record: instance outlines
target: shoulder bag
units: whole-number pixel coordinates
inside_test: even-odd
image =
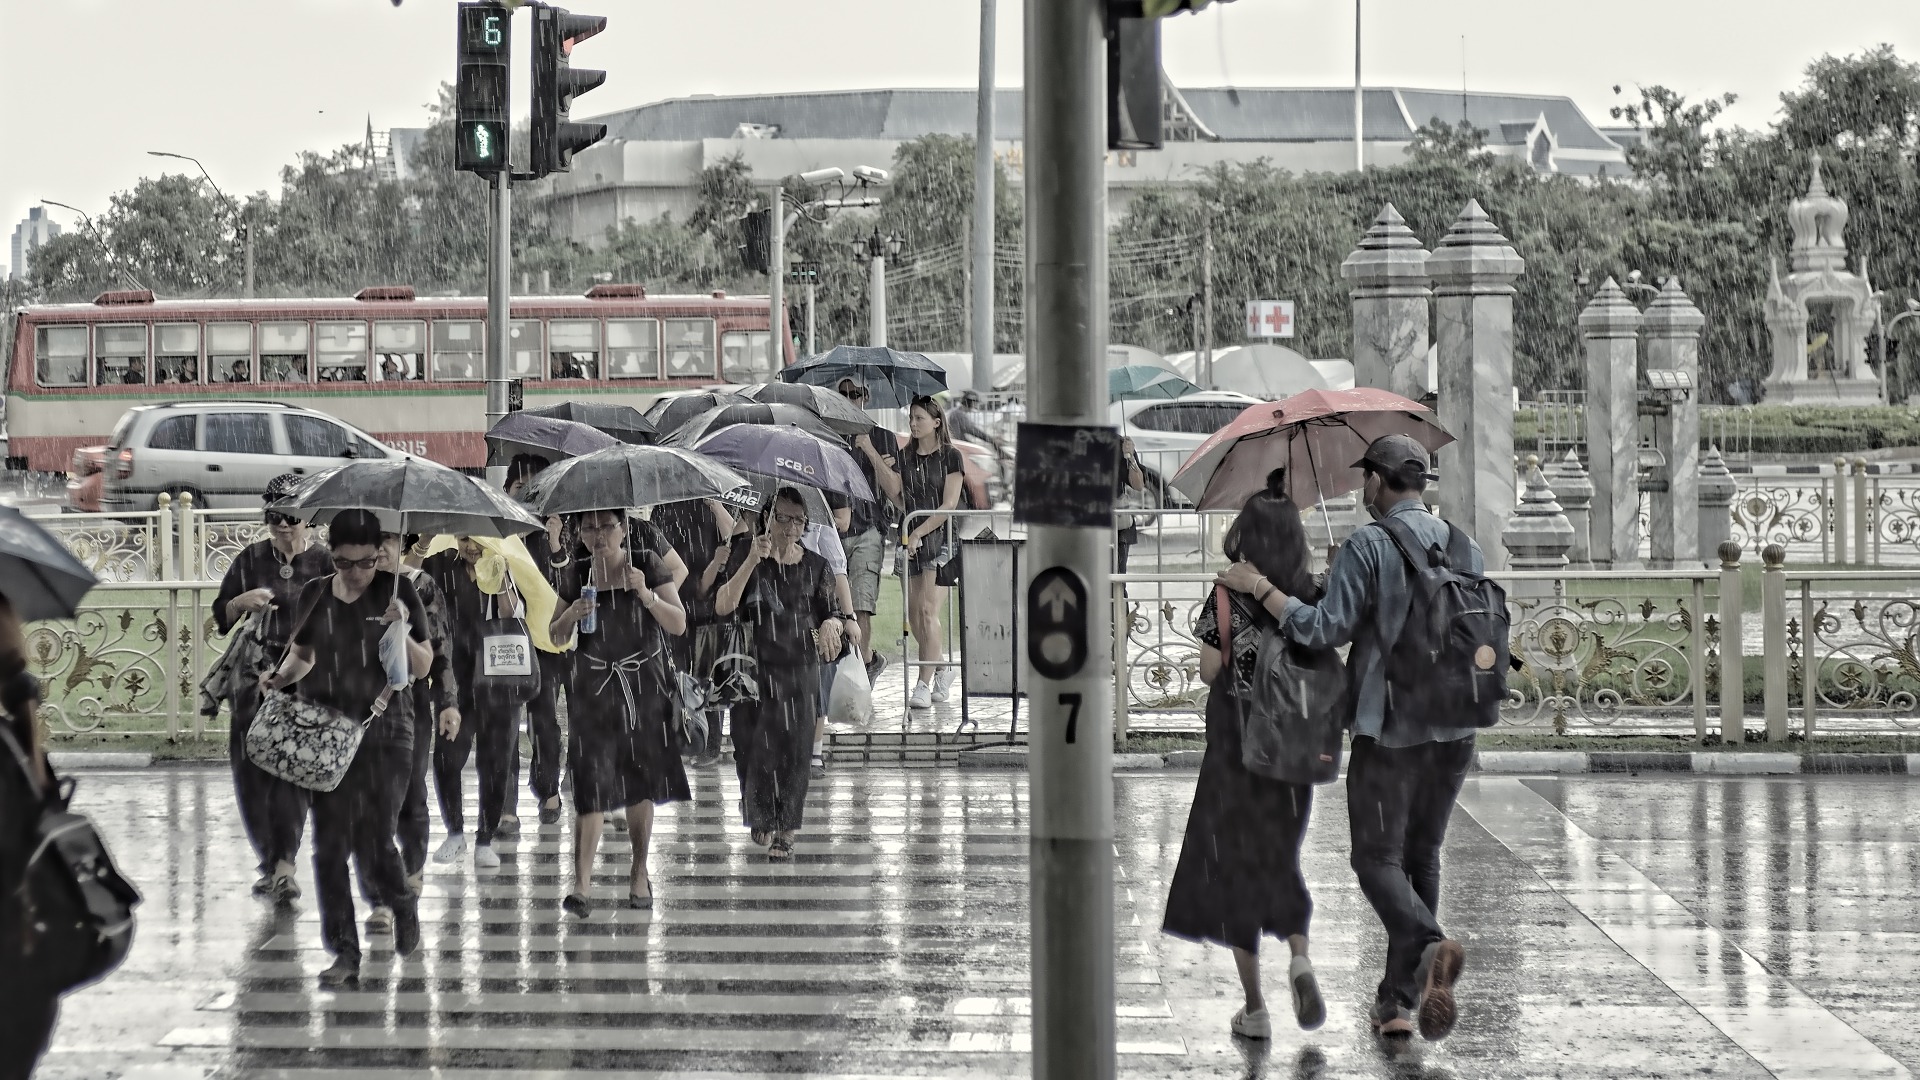
[[[527,704],[538,694],[540,687],[540,671],[530,634],[523,618],[498,618],[498,597],[488,597],[491,616],[479,628],[478,645],[473,658],[471,685],[476,695],[510,707]]]
[[[138,890],[119,873],[103,841],[86,816],[69,811],[75,781],[56,778],[43,791],[28,755],[1,718],[0,736],[10,760],[0,760],[0,768],[20,769],[20,780],[38,805],[25,821],[3,823],[6,828],[20,829],[28,857],[20,883],[10,897],[0,897],[0,910],[18,916],[18,941],[10,940],[15,926],[0,927],[0,954],[8,958],[9,978],[25,981],[48,993],[65,993],[102,979],[121,964],[130,949],[135,927],[133,908],[142,901]]]
[[[269,774],[311,791],[330,792],[337,789],[351,764],[368,727],[385,710],[394,692],[390,687],[382,690],[366,720],[355,720],[340,711],[281,690],[266,693],[245,736],[244,750],[249,761]],[[295,636],[313,610],[308,606],[295,621]]]
[[[1242,682],[1232,651],[1231,611],[1225,588],[1216,589],[1216,617],[1222,627],[1223,663],[1230,665],[1241,722],[1241,766],[1256,776],[1294,784],[1325,784],[1337,779],[1342,751],[1342,736],[1350,710],[1350,689],[1346,668],[1335,650],[1307,649],[1290,640],[1279,626],[1261,629],[1252,682]]]

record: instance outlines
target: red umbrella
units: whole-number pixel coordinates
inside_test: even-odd
[[[1196,448],[1170,483],[1202,509],[1239,509],[1251,495],[1264,488],[1270,470],[1286,468],[1288,495],[1304,508],[1362,487],[1363,473],[1355,466],[1373,440],[1391,434],[1411,435],[1431,452],[1455,440],[1437,425],[1430,409],[1405,397],[1382,389],[1360,388],[1349,390],[1310,390],[1277,402],[1252,405]]]

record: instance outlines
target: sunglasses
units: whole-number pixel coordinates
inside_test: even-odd
[[[371,570],[375,568],[379,560],[377,556],[355,560],[336,557],[331,558],[331,563],[336,570]]]
[[[295,516],[277,512],[267,511],[264,516],[267,526],[284,526],[289,527],[301,524],[301,520]]]

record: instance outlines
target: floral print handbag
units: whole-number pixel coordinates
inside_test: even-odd
[[[323,792],[335,791],[343,779],[371,722],[383,711],[393,691],[384,691],[366,721],[356,721],[339,711],[280,690],[266,694],[245,737],[244,749],[249,760],[262,770],[302,788]]]

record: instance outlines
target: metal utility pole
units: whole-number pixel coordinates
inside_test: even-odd
[[[255,275],[253,229],[249,221],[243,224],[244,230],[244,281],[243,298],[252,299],[255,295]]]
[[[1364,114],[1361,65],[1362,0],[1355,0],[1355,64],[1354,93],[1354,136],[1355,166],[1357,171],[1364,171],[1363,138],[1363,120]]]
[[[1200,350],[1199,362],[1203,377],[1200,381],[1202,386],[1209,390],[1218,389],[1214,384],[1212,335],[1213,325],[1213,304],[1212,271],[1213,244],[1210,221],[1203,227],[1203,246],[1201,264],[1201,332],[1198,346]]]
[[[510,325],[509,304],[511,261],[511,182],[509,173],[503,170],[491,176],[493,221],[488,277],[487,327],[485,361],[487,428],[491,428],[508,414]],[[488,467],[488,481],[503,488],[506,481],[506,465]]]
[[[772,192],[769,232],[769,305],[770,323],[769,346],[769,378],[778,380],[780,371],[785,365],[787,334],[784,305],[784,287],[787,270],[784,250],[785,215],[783,186],[776,185]]]
[[[817,355],[816,346],[815,296],[816,292],[816,282],[810,277],[806,285],[806,347],[808,356]]]
[[[1030,867],[1032,1076],[1048,1080],[1108,1080],[1116,1072],[1112,782],[1113,682],[1090,658],[1110,655],[1111,490],[1094,491],[1112,476],[1116,463],[1093,459],[1097,433],[1117,447],[1106,413],[1105,359],[1108,319],[1104,156],[1106,151],[1105,0],[1052,0],[1025,3],[1026,279],[1029,374],[1029,422],[1022,426],[1018,485],[1058,483],[1046,470],[1096,477],[1067,509],[1078,524],[1028,522],[1026,597],[1030,634],[1027,662],[1032,666]],[[1065,428],[1070,435],[1055,453],[1040,454],[1039,437]],[[1104,502],[1106,529],[1094,525]]]
[[[993,157],[995,80],[995,0],[981,0],[981,17],[976,135],[971,287],[972,389],[984,395],[993,388],[994,310],[995,162]]]
[[[885,347],[887,342],[886,283],[886,252],[884,244],[876,243],[872,245],[869,263],[869,287],[870,321],[869,344],[876,347]]]

